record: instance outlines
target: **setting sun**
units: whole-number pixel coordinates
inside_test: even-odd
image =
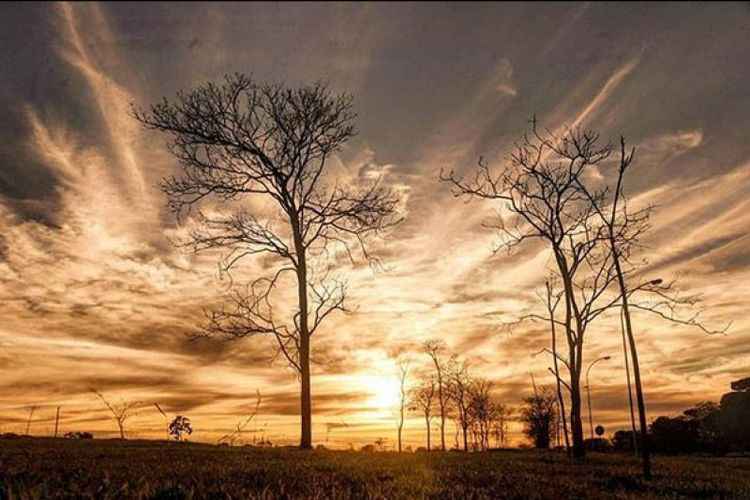
[[[398,406],[400,399],[400,388],[398,379],[394,376],[386,376],[368,375],[361,377],[361,385],[370,395],[369,402],[375,407],[381,410],[393,410]]]

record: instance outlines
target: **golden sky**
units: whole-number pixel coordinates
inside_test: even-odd
[[[428,365],[417,346],[428,338],[442,339],[480,375],[494,380],[496,397],[514,407],[531,391],[531,373],[538,383],[551,383],[547,358],[532,355],[549,342],[545,324],[526,324],[510,332],[501,325],[540,307],[537,296],[550,262],[545,248],[530,243],[511,255],[491,253],[497,236],[481,226],[498,207],[455,200],[437,179],[440,168],[468,172],[481,154],[499,165],[534,113],[545,126],[580,125],[595,128],[608,138],[623,135],[638,148],[629,186],[631,198],[659,204],[643,254],[654,277],[679,277],[683,290],[704,295],[702,320],[717,328],[734,321],[727,335],[714,336],[642,315],[636,322],[649,415],[672,414],[704,399],[716,400],[750,368],[750,266],[750,102],[749,87],[750,11],[746,4],[599,5],[595,4],[459,4],[20,4],[0,6],[2,49],[0,179],[0,431],[23,431],[30,406],[37,405],[31,432],[50,433],[55,407],[62,406],[62,430],[90,430],[103,437],[117,430],[89,389],[96,388],[110,398],[159,403],[169,413],[192,417],[196,440],[216,440],[254,407],[256,389],[264,395],[256,428],[277,443],[297,441],[298,388],[294,373],[280,361],[269,362],[269,341],[188,342],[184,335],[194,330],[203,306],[215,303],[228,284],[217,275],[216,255],[189,256],[169,243],[184,232],[168,211],[157,181],[177,170],[160,137],[143,131],[128,113],[131,101],[143,106],[233,71],[292,85],[324,79],[335,89],[355,94],[359,134],[332,162],[335,170],[349,176],[381,175],[405,195],[407,218],[379,248],[388,269],[375,273],[365,265],[346,270],[355,313],[331,317],[314,341],[313,441],[324,442],[330,423],[329,445],[361,444],[382,437],[395,438],[396,354],[410,357],[414,372]],[[596,420],[612,431],[627,424],[627,398],[617,317],[591,327],[585,359],[611,354],[612,360],[598,364],[592,390]],[[130,421],[131,436],[162,437],[162,417],[148,406]],[[423,423],[416,415],[406,425],[406,443],[422,444]],[[255,276],[265,268],[262,259],[245,264],[237,276]]]

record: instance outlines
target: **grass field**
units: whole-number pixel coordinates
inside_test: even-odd
[[[105,440],[79,441],[22,438],[0,441],[0,499],[92,498],[103,499],[116,498],[193,499],[290,498],[342,499],[357,498],[453,498],[457,499],[512,498],[750,498],[750,458],[656,457],[654,481],[644,482],[638,476],[638,464],[632,457],[620,455],[591,455],[585,465],[572,465],[561,453],[524,450],[507,450],[467,454],[455,452],[425,454],[368,453],[345,451],[301,451],[293,449],[228,448],[197,444]]]

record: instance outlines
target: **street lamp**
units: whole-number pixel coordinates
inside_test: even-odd
[[[590,431],[592,440],[594,439],[594,435],[593,422],[591,400],[590,389],[589,374],[591,369],[597,362],[611,359],[611,356],[603,356],[591,362],[587,370],[586,375],[586,382],[588,405],[589,415]]]

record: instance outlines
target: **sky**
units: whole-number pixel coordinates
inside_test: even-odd
[[[172,243],[185,233],[168,209],[157,183],[178,170],[161,137],[143,129],[129,114],[131,102],[143,107],[229,73],[244,72],[261,81],[300,85],[320,81],[355,96],[358,134],[331,162],[348,176],[376,173],[403,193],[406,218],[379,246],[386,266],[379,272],[362,265],[347,270],[353,314],[332,316],[313,340],[313,441],[331,446],[359,446],[380,437],[395,441],[396,356],[408,357],[414,377],[428,366],[418,347],[426,339],[441,339],[478,374],[493,381],[495,397],[514,408],[531,392],[531,380],[551,385],[550,359],[535,354],[549,343],[545,325],[530,322],[509,330],[506,325],[525,313],[544,311],[537,296],[551,263],[545,248],[530,243],[511,254],[492,252],[498,236],[483,225],[499,207],[457,200],[438,178],[441,169],[471,172],[481,154],[500,167],[533,115],[549,129],[580,124],[616,141],[622,134],[637,150],[627,195],[658,206],[641,254],[653,276],[678,279],[684,293],[701,294],[701,320],[718,329],[733,322],[725,335],[712,335],[640,314],[635,323],[649,416],[672,415],[702,400],[718,400],[733,380],[750,375],[750,141],[750,10],[746,3],[634,4],[496,4],[126,3],[3,4],[0,8],[0,107],[0,267],[0,432],[24,432],[32,406],[31,434],[50,434],[57,406],[61,406],[61,431],[84,430],[111,437],[117,430],[91,388],[114,401],[142,401],[143,408],[127,425],[131,437],[163,437],[165,421],[152,405],[192,418],[195,440],[214,441],[254,409],[257,390],[263,394],[254,433],[282,444],[298,440],[298,384],[294,373],[280,360],[270,360],[270,340],[190,341],[204,307],[218,303],[229,283],[217,273],[217,255],[190,255]],[[610,432],[628,426],[627,395],[617,316],[596,323],[587,337],[584,363],[609,354],[611,360],[596,364],[591,390],[595,419]],[[424,444],[423,422],[416,414],[407,421],[404,440],[413,447]],[[264,272],[264,261],[253,261],[234,274],[237,280]],[[513,440],[521,441],[519,424],[512,424]]]

